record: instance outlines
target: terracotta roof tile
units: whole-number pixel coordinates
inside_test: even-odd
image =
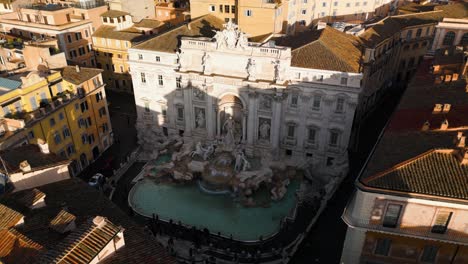
[[[367,162],[359,179],[364,186],[379,188],[383,190],[416,193],[433,196],[463,199],[468,199],[468,167],[456,159],[454,154],[458,150],[455,141],[460,132],[468,135],[468,94],[465,90],[466,81],[462,79],[447,85],[434,85],[434,78],[430,72],[431,61],[427,60],[422,63],[413,79],[406,90],[399,104]],[[435,103],[446,104],[451,104],[450,112],[446,113],[432,113]],[[449,130],[440,130],[440,124],[444,119],[449,119]],[[425,120],[429,120],[431,129],[427,131],[421,131]]]
[[[326,29],[307,31],[292,37],[290,36],[276,40],[278,45],[292,47],[292,53],[291,66],[298,67],[318,69],[346,72],[361,72],[362,44],[359,38],[339,31],[327,26]]]
[[[175,53],[179,46],[181,37],[213,37],[215,33],[214,30],[219,30],[223,28],[224,21],[214,16],[210,15],[207,15],[202,17],[195,19],[187,24],[182,25],[168,31],[161,33],[153,38],[149,40],[143,42],[135,46],[134,49],[149,50]]]
[[[74,66],[68,66],[62,69],[62,76],[65,80],[74,84],[78,85],[95,77],[103,72],[103,70],[94,68],[80,67],[80,71],[78,72],[76,71],[76,67]]]
[[[123,30],[116,30],[116,27],[112,26],[102,25],[104,26],[100,26],[93,34],[93,37],[105,38],[107,39],[124,40],[134,42],[142,41],[143,40],[148,37],[149,36],[147,36],[143,34],[138,30],[134,28],[127,29]]]
[[[2,204],[0,204],[0,229],[7,229],[16,225],[22,220],[24,216],[20,213],[14,210],[13,210],[6,206]]]
[[[93,219],[89,219],[87,223],[82,224],[79,228],[72,232],[53,249],[48,251],[39,261],[39,263],[81,263],[86,264],[91,262],[119,232],[123,231],[122,228],[115,225],[106,219],[99,216],[96,218],[101,218],[104,222],[101,227],[94,223]]]
[[[34,263],[35,259],[43,252],[44,248],[40,245],[13,229],[8,230],[3,228],[0,232],[0,263],[6,262],[4,263],[27,264]]]
[[[366,185],[379,188],[388,189],[406,192],[417,193],[463,199],[468,199],[468,165],[462,165],[456,156],[456,150],[450,149],[439,149],[437,150],[431,150],[411,160],[407,161],[379,174],[370,177],[365,180]]]
[[[130,15],[130,13],[122,11],[114,10],[109,10],[101,14],[102,17],[108,17],[115,18],[124,16],[129,15]]]
[[[17,195],[16,200],[24,206],[29,207],[33,206],[36,203],[42,199],[46,198],[45,197],[45,194],[36,188],[35,188],[30,191],[26,193],[20,194],[22,195]]]
[[[65,210],[62,209],[56,216],[56,217],[51,220],[49,226],[54,230],[60,233],[64,233],[64,232],[68,227],[71,223],[75,221],[76,217]]]
[[[57,155],[52,153],[48,154],[43,154],[37,145],[29,144],[19,147],[0,151],[0,154],[6,165],[9,173],[12,173],[20,171],[20,163],[26,160],[29,164],[33,170],[40,168],[54,167],[59,165],[68,163],[69,161]],[[4,170],[3,166],[0,166],[0,171]]]

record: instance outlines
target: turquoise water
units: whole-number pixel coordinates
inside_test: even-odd
[[[184,224],[196,227],[200,229],[207,228],[213,233],[221,232],[222,235],[227,236],[232,235],[234,239],[242,240],[246,241],[251,240],[258,240],[260,236],[267,237],[274,234],[279,230],[280,222],[282,218],[291,214],[296,202],[295,193],[301,183],[294,181],[289,185],[287,194],[281,201],[272,203],[270,208],[247,208],[235,202],[231,196],[227,195],[211,195],[201,192],[196,184],[190,185],[180,185],[156,184],[149,180],[143,180],[135,185],[130,194],[129,201],[137,213],[148,216],[156,213],[162,219],[167,220],[172,219],[176,222],[180,221]]]

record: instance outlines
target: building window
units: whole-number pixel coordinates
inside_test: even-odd
[[[179,89],[181,88],[181,79],[183,78],[179,77],[176,77],[176,88]]]
[[[385,227],[395,228],[397,226],[400,216],[402,208],[402,205],[394,204],[389,204],[387,207],[387,209],[384,216],[383,225]]]
[[[343,85],[347,85],[348,78],[344,77],[342,77],[340,82],[342,86]]]
[[[426,247],[425,245],[423,252],[421,256],[421,262],[428,263],[435,263],[436,258],[438,250],[438,247],[433,245],[427,245]]]
[[[422,33],[422,29],[420,27],[418,30],[417,28],[416,36],[417,38],[421,37]]]
[[[68,44],[69,43],[73,42],[72,41],[71,35],[67,35]]]
[[[101,107],[99,110],[99,116],[102,117],[107,115],[106,108],[105,107]]]
[[[315,144],[316,142],[317,129],[315,128],[308,128],[308,137],[307,139],[309,143]]]
[[[64,114],[65,113],[61,112],[59,114],[59,120],[63,120],[64,118]]]
[[[141,73],[141,83],[146,83],[146,78],[145,73]]]
[[[302,15],[306,15],[307,14],[307,10],[306,9],[302,9],[301,12]]]
[[[322,2],[322,7],[326,7],[326,2]]]
[[[33,139],[35,136],[33,131],[29,131],[28,135],[28,139]]]
[[[451,219],[453,213],[452,212],[444,211],[439,211],[436,216],[431,232],[433,233],[444,234],[447,230],[447,228]]]
[[[290,138],[295,138],[295,131],[296,125],[294,124],[289,124],[287,127],[287,136]]]
[[[162,75],[158,75],[158,83],[161,87],[162,86],[164,85],[163,76]]]
[[[103,99],[102,92],[98,92],[98,94],[97,92],[95,96],[96,98],[96,102],[98,102]]]
[[[74,145],[71,144],[67,146],[67,154],[70,155],[76,152],[75,151]]]
[[[55,125],[56,123],[54,118],[51,118],[49,121],[51,127]]]
[[[177,107],[177,119],[180,121],[184,120],[184,108],[182,107]]]
[[[245,10],[245,16],[251,17],[253,15],[252,10],[248,9],[249,10]]]
[[[92,124],[92,122],[90,117],[87,117],[85,121],[86,121],[86,128],[90,127]]]
[[[224,11],[225,13],[229,13],[230,11],[230,6],[229,5],[225,5],[224,7]]]
[[[64,127],[62,131],[64,139],[65,138],[69,137],[71,136],[70,129],[69,131],[68,127]]]
[[[334,147],[338,146],[339,142],[340,132],[338,131],[330,131],[329,144],[330,146]]]
[[[215,9],[215,5],[210,5],[209,8],[210,13],[211,12],[215,12],[216,10]]]
[[[391,240],[387,238],[381,238],[383,239],[378,239],[377,242],[374,252],[375,256],[376,255],[388,256],[391,244]]]
[[[295,108],[299,107],[298,106],[298,98],[299,98],[298,94],[291,94],[290,105],[290,107]]]
[[[443,40],[443,45],[448,46],[452,46],[454,43],[455,37],[455,33],[452,31],[448,31],[450,32],[447,32]]]
[[[411,40],[413,31],[412,30],[408,30],[407,33],[406,39],[407,41]]]
[[[313,110],[320,110],[321,103],[322,97],[321,95],[314,95],[313,99],[313,103],[312,106]]]
[[[155,56],[156,62],[160,62],[160,56],[156,56],[156,58]]]
[[[89,108],[88,109],[88,105],[87,101],[85,101],[80,104],[81,111],[82,113],[88,110]]]
[[[468,46],[468,33],[465,33],[462,37],[460,44],[460,45],[464,46]]]
[[[82,143],[82,144],[86,144],[88,141],[88,135],[85,133],[81,135]]]
[[[338,113],[343,113],[344,111],[344,105],[345,99],[343,98],[338,98],[336,104],[335,112]]]
[[[54,141],[56,145],[60,144],[61,142],[61,138],[59,133],[55,132],[54,135]]]
[[[143,60],[143,55],[142,54],[138,54],[138,58],[139,60]]]
[[[236,10],[236,9],[235,5],[231,5],[231,13],[234,14]]]

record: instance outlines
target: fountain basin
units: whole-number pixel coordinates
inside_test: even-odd
[[[197,184],[186,184],[182,185],[168,184],[157,184],[150,180],[144,179],[136,184],[131,190],[128,198],[129,204],[135,212],[143,216],[150,217],[154,214],[158,215],[161,220],[170,221],[168,220],[181,221],[184,225],[194,226],[200,229],[206,228],[212,233],[219,232],[228,238],[231,234],[234,239],[244,241],[257,241],[261,235],[264,239],[277,233],[280,228],[280,222],[284,217],[292,215],[297,202],[295,192],[299,188],[300,182],[295,180],[289,185],[287,193],[282,200],[272,203],[270,207],[258,207],[248,208],[234,201],[230,195],[210,195],[200,190]],[[255,194],[254,198],[258,200],[264,198],[266,201],[270,194],[265,190]]]

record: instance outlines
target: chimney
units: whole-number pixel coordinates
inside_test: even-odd
[[[76,68],[76,72],[79,73],[80,71],[80,67],[81,66],[77,65],[74,67]]]
[[[462,148],[464,148],[466,145],[466,136],[463,135],[463,132],[458,132],[457,135],[457,137],[455,141],[457,147]]]
[[[434,108],[433,109],[433,114],[436,113],[440,113],[442,111],[443,105],[441,104],[435,104]]]
[[[320,30],[326,28],[327,24],[326,22],[320,21],[317,23],[317,30]]]
[[[37,143],[42,154],[50,154],[48,143],[44,140],[40,138],[39,138],[37,142]]]
[[[451,108],[451,104],[445,104],[444,103],[442,112],[444,113],[448,113],[449,112]]]
[[[466,148],[462,148],[464,149],[460,149],[460,151],[458,153],[458,158],[461,166],[462,165],[468,165],[468,149]]]
[[[27,160],[23,161],[19,164],[20,169],[24,172],[29,172],[31,171],[31,167],[29,163],[28,164]]]
[[[447,119],[445,119],[442,123],[440,129],[443,130],[447,130],[449,125],[449,123]]]
[[[429,121],[427,121],[423,124],[422,129],[422,131],[428,131],[430,127],[430,125]]]
[[[92,221],[93,223],[93,224],[97,226],[97,228],[101,228],[105,225],[106,221],[104,217],[100,216],[95,216],[97,217],[94,217]]]

